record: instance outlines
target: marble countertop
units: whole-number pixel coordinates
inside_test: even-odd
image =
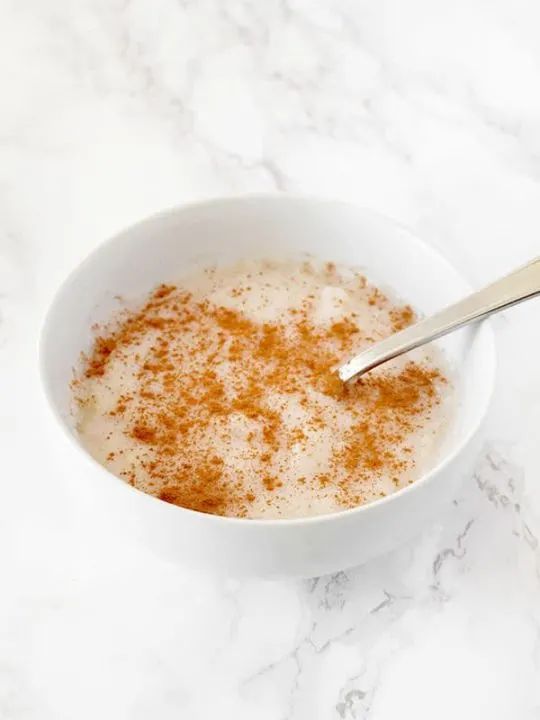
[[[185,200],[248,191],[299,191],[351,199],[397,219],[438,247],[480,285],[540,252],[540,7],[536,0],[380,0],[228,0],[3,0],[0,4],[0,447],[2,461],[0,512],[0,718],[8,720],[160,720],[224,718],[234,720],[540,719],[540,410],[540,300],[515,309],[495,320],[500,351],[500,382],[482,454],[456,501],[416,541],[388,556],[347,573],[300,582],[220,579],[191,575],[126,545],[120,527],[113,537],[88,518],[70,495],[71,473],[49,430],[36,371],[36,338],[45,308],[61,278],[99,241],[146,214]]]

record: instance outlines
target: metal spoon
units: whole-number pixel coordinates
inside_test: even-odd
[[[389,337],[360,353],[337,369],[338,377],[346,383],[359,377],[368,371],[396,357],[439,338],[472,322],[480,320],[521,302],[540,295],[540,257],[539,257],[481,290],[446,308],[432,316]]]

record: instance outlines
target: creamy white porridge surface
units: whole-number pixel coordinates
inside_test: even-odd
[[[73,386],[80,438],[94,457],[125,481],[165,501],[203,512],[251,518],[287,518],[335,512],[380,498],[414,481],[435,461],[450,420],[454,392],[438,355],[420,350],[367,375],[358,384],[344,389],[332,371],[339,361],[415,321],[415,313],[366,281],[361,273],[326,262],[259,260],[197,270],[174,285],[159,285],[135,311],[121,313],[105,327],[97,328],[94,347],[78,368]]]

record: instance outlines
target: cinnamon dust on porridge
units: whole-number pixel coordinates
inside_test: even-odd
[[[358,272],[331,264],[291,261],[253,261],[197,271],[176,284],[159,285],[136,311],[121,313],[106,326],[97,328],[93,347],[77,370],[73,386],[79,435],[94,457],[126,482],[169,503],[206,513],[247,518],[288,518],[333,512],[370,502],[413,482],[434,461],[447,427],[450,413],[451,387],[438,355],[419,350],[366,375],[356,384],[344,387],[332,370],[350,355],[413,323],[417,317],[410,306],[397,303]]]

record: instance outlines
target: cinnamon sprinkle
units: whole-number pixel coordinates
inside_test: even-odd
[[[336,364],[353,351],[369,345],[374,340],[351,315],[327,322],[314,322],[315,293],[307,293],[302,304],[293,306],[279,319],[258,321],[238,308],[223,307],[175,285],[159,285],[140,309],[126,315],[111,329],[98,330],[90,356],[83,360],[83,376],[75,381],[73,390],[84,414],[88,389],[105,380],[113,367],[132,367],[136,353],[140,357],[129,392],[120,392],[109,416],[136,450],[128,466],[119,452],[108,452],[105,457],[128,482],[168,502],[190,509],[219,515],[248,516],[256,503],[271,504],[287,490],[285,462],[293,448],[309,453],[311,438],[325,437],[330,427],[336,434],[327,466],[310,475],[303,471],[295,477],[295,488],[332,498],[337,507],[350,507],[368,499],[365,489],[375,478],[387,478],[390,486],[400,486],[400,477],[414,469],[415,460],[409,442],[441,399],[441,392],[447,381],[439,369],[430,363],[409,361],[388,370],[372,372],[351,387],[344,388],[333,371]],[[356,291],[364,293],[366,305],[379,314],[394,333],[415,321],[411,306],[395,307],[379,289],[368,285],[362,275],[355,275]],[[253,472],[234,466],[235,438],[241,433]],[[293,398],[304,415],[300,425],[291,421],[283,410]],[[239,285],[228,294],[242,304],[253,288]],[[331,262],[324,267],[325,283],[339,276],[338,269]],[[300,270],[313,279],[317,272],[310,263]],[[341,427],[340,418],[347,418],[349,423]]]

